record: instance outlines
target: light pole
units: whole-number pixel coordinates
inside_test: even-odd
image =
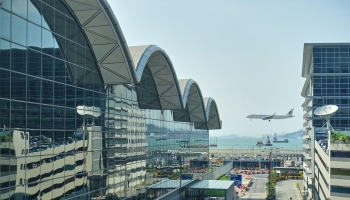
[[[269,179],[269,189],[268,187],[269,191],[268,196],[269,198],[267,199],[272,199],[271,194],[271,179],[272,175],[271,177],[272,169],[272,160],[271,162],[272,157],[272,153],[273,149],[271,147],[268,152],[269,152],[269,177],[268,175]]]
[[[297,146],[299,145],[293,144],[294,147],[295,145],[295,153],[297,153]]]
[[[259,159],[259,171],[261,168],[261,152],[262,154],[261,149],[261,145],[259,145],[260,152]]]
[[[242,143],[241,145],[241,150],[240,163],[240,170],[242,170]]]
[[[279,149],[279,150],[283,148],[284,147],[277,148],[279,147],[275,147],[276,151],[275,152],[275,167],[277,167],[277,149]]]
[[[235,145],[232,145],[232,153],[231,160],[233,160],[233,154],[234,150],[233,152],[233,146]]]
[[[254,147],[256,146],[252,145],[247,146],[250,147],[252,147],[252,158],[254,155]]]
[[[242,152],[242,148],[243,144],[241,144],[241,150],[240,163],[240,171],[242,168],[242,159],[243,155]],[[245,145],[245,144],[244,143],[244,145]]]

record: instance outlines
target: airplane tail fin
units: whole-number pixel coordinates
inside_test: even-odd
[[[295,109],[291,109],[287,114],[288,115],[292,115],[294,110]]]

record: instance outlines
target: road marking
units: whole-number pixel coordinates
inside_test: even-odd
[[[259,188],[259,185],[261,181],[260,179],[256,188]]]

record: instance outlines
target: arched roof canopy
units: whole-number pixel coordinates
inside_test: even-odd
[[[194,127],[197,129],[203,129],[208,130],[221,129],[221,122],[218,110],[217,105],[214,99],[210,97],[205,97],[204,99],[205,109],[207,120],[208,121],[204,123],[202,122],[198,122],[194,123]]]
[[[70,12],[70,10],[62,1],[47,1],[43,3],[39,0],[31,0],[30,4],[32,4],[42,16],[43,18],[41,25],[54,33],[42,30],[42,38],[48,41],[54,40],[54,45],[49,42],[42,46],[42,50],[48,54],[53,50],[56,56],[61,56],[68,62],[64,62],[68,74],[70,79],[76,85],[87,84],[101,85],[103,82],[96,60],[91,49],[87,44],[87,38],[80,27],[79,22],[75,18],[74,13]],[[40,47],[34,45],[32,46],[29,47],[40,51]],[[60,11],[54,11],[53,7]],[[61,14],[65,12],[65,15]]]
[[[66,6],[75,17],[78,22],[80,27],[83,31],[91,48],[98,66],[99,72],[103,80],[103,85],[123,84],[132,83],[137,81],[136,75],[132,59],[130,55],[128,47],[118,22],[114,15],[112,10],[106,0],[64,0]],[[71,28],[74,30],[75,27]]]
[[[183,103],[186,107],[183,109],[174,110],[173,113],[174,121],[189,122],[199,122],[204,123],[207,121],[205,112],[205,108],[203,99],[199,85],[193,80],[191,79],[180,79],[179,82],[181,90]]]
[[[142,46],[133,46],[129,47],[131,55],[135,64],[137,77],[139,82],[136,85],[136,89],[140,108],[145,109],[170,110],[175,109],[181,109],[184,107],[182,103],[182,98],[178,81],[175,70],[169,57],[164,50],[155,45],[146,45]]]

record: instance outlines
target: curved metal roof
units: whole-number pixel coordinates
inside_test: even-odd
[[[65,0],[67,6],[72,10],[80,24],[80,25],[87,37],[97,62],[103,81],[105,85],[122,84],[137,82],[136,74],[130,54],[124,37],[117,20],[114,15],[112,10],[106,0]]]
[[[204,123],[202,122],[198,122],[194,123],[194,127],[197,129],[213,130],[214,129],[221,129],[221,122],[218,110],[217,105],[214,99],[210,97],[205,97],[204,99],[205,109],[207,120],[208,121]]]
[[[191,122],[206,122],[207,120],[205,112],[205,108],[204,104],[203,99],[199,85],[193,80],[191,79],[181,79],[180,78],[179,83],[181,90],[182,96],[182,100],[185,107],[184,109],[180,109],[174,110],[173,114],[174,118],[174,121]]]
[[[51,38],[58,44],[55,48],[59,47],[60,54],[64,57],[67,62],[64,63],[66,67],[70,80],[77,85],[82,84],[96,84],[100,85],[103,84],[102,77],[98,68],[96,60],[90,47],[86,45],[87,41],[87,37],[83,33],[77,20],[74,20],[74,14],[67,9],[68,8],[63,6],[61,1],[48,1],[44,3],[38,0],[31,0],[32,5],[33,4],[43,17],[42,25],[58,34],[53,34],[46,31],[46,35],[45,38]],[[54,12],[53,7],[59,8],[63,12],[67,11],[65,18],[58,12]],[[36,46],[31,46],[31,48],[36,49]],[[58,52],[57,49],[53,50]]]
[[[183,106],[181,98],[182,98],[178,81],[175,70],[169,57],[164,50],[155,45],[145,45],[143,46],[133,46],[129,47],[131,55],[135,64],[137,77],[139,82],[136,86],[136,90],[138,94],[139,106],[144,109],[156,109],[161,110],[182,109]]]

